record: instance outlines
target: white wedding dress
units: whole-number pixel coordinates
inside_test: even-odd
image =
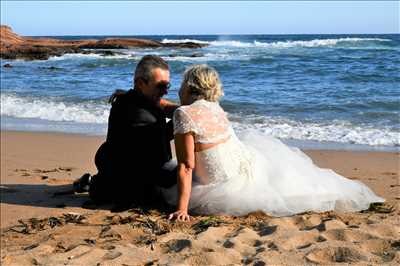
[[[310,158],[298,149],[287,146],[277,139],[252,132],[248,133],[243,139],[239,140],[232,129],[224,111],[217,102],[211,102],[204,100],[197,100],[193,104],[179,107],[174,114],[174,133],[181,133],[194,132],[195,143],[220,143],[213,147],[200,152],[195,152],[195,163],[189,209],[197,213],[206,214],[220,214],[242,215],[255,211],[261,211],[274,216],[284,216],[309,211],[321,212],[330,210],[345,211],[356,211],[367,209],[372,202],[384,202],[383,198],[377,196],[363,183],[345,178],[328,169],[322,169],[313,164]],[[170,204],[176,204],[178,195],[176,186],[163,191],[166,199]]]

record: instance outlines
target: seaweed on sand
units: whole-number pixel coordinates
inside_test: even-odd
[[[375,203],[371,203],[368,209],[361,212],[368,212],[385,213],[390,213],[395,211],[395,207],[391,205],[385,203],[377,202]]]
[[[201,220],[193,225],[192,228],[194,230],[195,234],[198,234],[205,231],[210,227],[218,227],[223,224],[228,224],[230,223],[224,220],[220,217],[216,216],[209,216],[204,219]]]

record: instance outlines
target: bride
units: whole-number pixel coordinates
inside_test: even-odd
[[[178,164],[177,186],[163,191],[164,196],[169,203],[177,206],[177,211],[169,215],[169,219],[190,220],[189,211],[202,214],[221,214],[241,215],[256,211],[262,211],[274,216],[285,216],[307,211],[321,212],[330,210],[343,211],[356,211],[367,209],[372,202],[384,202],[383,198],[377,196],[363,183],[345,178],[328,169],[322,169],[313,164],[310,158],[296,148],[289,147],[277,139],[251,132],[239,140],[235,134],[225,113],[218,103],[219,98],[223,95],[222,87],[218,74],[212,67],[205,65],[194,65],[185,72],[179,94],[182,106],[176,110],[173,117],[176,152]]]

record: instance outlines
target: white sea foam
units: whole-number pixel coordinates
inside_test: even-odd
[[[365,126],[355,126],[346,121],[331,121],[325,124],[308,122],[299,122],[283,118],[259,117],[252,116],[238,119],[237,115],[232,115],[230,119],[234,120],[233,127],[239,132],[249,130],[255,130],[274,137],[285,139],[303,140],[325,142],[333,142],[353,144],[359,144],[375,146],[400,146],[400,133],[388,128],[376,128]]]
[[[78,103],[71,103],[52,101],[51,99],[29,98],[23,98],[12,95],[7,95],[1,94],[1,110],[0,114],[2,115],[20,118],[35,118],[53,121],[69,121],[81,123],[107,123],[109,112],[109,106],[105,104],[101,104],[92,102]]]
[[[316,47],[331,46],[335,46],[339,44],[364,42],[373,41],[385,42],[390,40],[386,39],[376,38],[339,38],[337,39],[317,39],[305,41],[292,41],[278,42],[266,43],[255,41],[254,40],[254,45],[257,47],[264,47],[281,48],[304,47]]]
[[[211,46],[241,47],[245,48],[250,47],[257,47],[280,48],[305,47],[316,47],[331,46],[335,46],[339,44],[351,43],[368,42],[374,41],[375,42],[387,42],[392,40],[380,38],[354,38],[348,37],[346,38],[322,39],[317,39],[304,41],[300,40],[296,41],[289,41],[267,42],[262,42],[256,41],[250,42],[246,42],[231,40],[204,41],[199,40],[187,39],[179,39],[175,40],[165,39],[161,42],[166,43],[191,42],[206,44],[208,44]]]
[[[210,42],[204,41],[193,39],[164,39],[160,42],[163,43],[177,43],[190,42],[202,44],[207,44]]]
[[[207,61],[225,60],[234,59],[249,60],[250,58],[249,56],[244,54],[242,55],[230,55],[222,53],[207,53],[193,56],[191,55],[179,55],[164,53],[159,55],[168,61],[190,62]],[[133,53],[126,54],[122,55],[106,56],[102,56],[97,54],[67,54],[60,56],[56,57],[52,57],[48,60],[58,61],[60,60],[77,59],[117,59],[140,60],[146,53],[137,54]]]
[[[244,116],[237,114],[228,115],[235,129],[238,133],[248,130],[256,130],[265,134],[283,139],[304,140],[323,142],[330,142],[354,144],[361,144],[375,146],[400,146],[400,133],[392,129],[386,128],[376,128],[365,126],[355,126],[346,121],[331,121],[327,123],[299,122],[285,118],[277,118],[261,116]],[[96,124],[106,124],[108,119],[110,106],[106,103],[100,102],[69,103],[47,98],[45,99],[39,98],[23,97],[7,94],[1,94],[1,115],[16,118],[25,118],[40,119],[50,121],[72,122],[78,125],[87,123]]]
[[[54,61],[73,59],[134,59],[134,56],[130,54],[124,54],[106,55],[106,56],[98,54],[89,54],[76,53],[72,54],[65,54],[61,56],[53,56],[48,59]]]

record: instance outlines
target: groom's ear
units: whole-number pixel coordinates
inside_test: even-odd
[[[144,88],[147,84],[146,80],[145,80],[142,78],[138,78],[133,82],[135,82],[134,87],[140,89]]]

